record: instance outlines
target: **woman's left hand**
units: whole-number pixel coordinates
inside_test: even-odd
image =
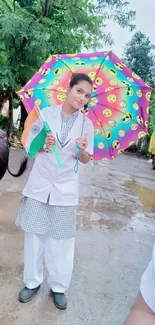
[[[80,138],[79,138],[75,140],[76,142],[76,144],[80,144],[81,145],[81,149],[84,150],[86,149],[87,145],[87,141],[86,137],[82,137]]]

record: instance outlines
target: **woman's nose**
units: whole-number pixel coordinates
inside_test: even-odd
[[[83,94],[81,94],[80,99],[82,101],[86,100],[85,99],[85,95]]]

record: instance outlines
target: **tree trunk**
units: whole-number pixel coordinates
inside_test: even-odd
[[[45,18],[48,12],[48,6],[49,0],[45,0],[44,7],[41,8],[43,8],[42,13],[39,19],[39,24],[44,16]]]
[[[7,133],[9,138],[11,138],[12,133],[13,117],[13,97],[12,92],[10,92],[9,97],[9,109],[8,124],[8,128]]]
[[[20,103],[21,107],[21,115],[20,128],[24,129],[22,128],[24,128],[24,124],[28,114],[27,113],[25,108],[22,102]]]

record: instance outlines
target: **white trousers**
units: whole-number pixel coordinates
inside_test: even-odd
[[[45,261],[49,274],[49,285],[53,292],[57,292],[64,293],[68,289],[70,282],[72,274],[74,259],[74,255],[75,237],[70,239],[61,240],[57,240],[44,235],[33,234],[31,233],[25,232],[24,243],[24,282],[26,287],[30,289],[35,288],[41,284],[43,280],[43,258],[45,255]]]

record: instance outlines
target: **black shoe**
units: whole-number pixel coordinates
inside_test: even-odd
[[[40,284],[38,287],[33,289],[29,289],[26,287],[23,288],[20,292],[18,298],[19,301],[25,303],[31,300],[35,294],[40,288]]]
[[[51,294],[53,298],[54,303],[57,308],[63,310],[67,308],[67,299],[64,293],[59,293],[53,292],[51,289]]]

